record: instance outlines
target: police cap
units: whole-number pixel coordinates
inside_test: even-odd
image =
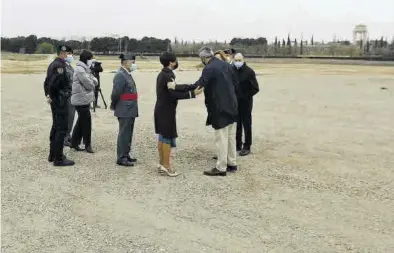
[[[72,53],[73,51],[71,47],[64,45],[60,45],[57,47],[57,51],[58,53],[63,52],[70,52]]]
[[[118,57],[122,60],[135,60],[136,58],[136,56],[132,54],[122,54]]]

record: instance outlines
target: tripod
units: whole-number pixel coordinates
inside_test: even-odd
[[[104,104],[105,109],[107,109],[107,104],[104,98],[101,88],[98,89],[98,90],[100,94],[102,100]],[[95,112],[96,104],[95,102],[93,105],[93,112]]]

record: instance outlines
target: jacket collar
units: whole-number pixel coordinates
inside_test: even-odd
[[[122,66],[120,67],[120,71],[121,71],[127,74],[131,75],[131,74],[127,69]]]
[[[165,67],[161,70],[164,72],[171,73],[174,72],[170,69],[166,67]]]
[[[76,66],[79,66],[85,69],[86,70],[88,70],[89,69],[87,65],[83,62],[81,61],[77,61]]]

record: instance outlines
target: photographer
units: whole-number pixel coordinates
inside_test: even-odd
[[[95,88],[94,94],[95,96],[94,105],[92,105],[96,108],[100,108],[97,103],[98,99],[98,96],[100,88],[100,72],[103,72],[102,63],[98,61],[94,58],[93,59],[92,64],[90,68],[93,75],[98,81],[98,85]]]

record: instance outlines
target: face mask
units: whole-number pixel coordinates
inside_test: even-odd
[[[71,63],[73,60],[73,55],[67,55],[67,57],[65,59],[66,62]]]
[[[238,61],[233,63],[236,68],[238,69],[242,67],[244,63],[245,62],[240,62]]]
[[[92,60],[88,60],[87,62],[87,66],[90,67],[91,67],[93,61]]]
[[[131,66],[131,71],[133,71],[137,70],[137,66],[134,62]]]

